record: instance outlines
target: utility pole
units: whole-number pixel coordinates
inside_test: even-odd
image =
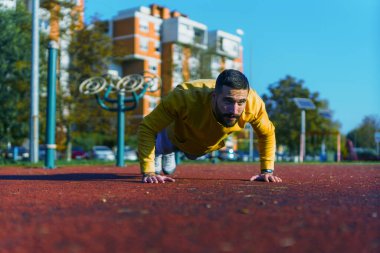
[[[306,148],[305,150],[305,142],[306,124],[305,122],[306,116],[305,110],[302,110],[301,113],[301,127],[300,144],[299,161],[302,163],[304,160]]]
[[[301,109],[301,120],[300,139],[300,143],[299,162],[303,163],[302,162],[304,161],[306,150],[306,145],[305,141],[306,137],[306,114],[305,110],[312,110],[316,109],[316,107],[311,99],[307,98],[293,98],[293,100],[298,108]]]
[[[39,101],[39,28],[38,24],[39,14],[39,0],[33,0],[32,15],[32,62],[31,85],[31,99],[30,106],[31,110],[30,117],[30,162],[34,163],[38,162],[39,156]]]
[[[254,159],[253,154],[254,150],[253,143],[254,135],[252,126],[250,125],[248,129],[249,131],[249,160],[251,163]],[[248,39],[249,49],[248,47],[249,65],[249,78],[252,83],[253,76],[252,71],[252,44],[250,43],[250,39]],[[237,29],[236,32],[240,37],[243,37],[244,35],[244,30],[240,29]]]

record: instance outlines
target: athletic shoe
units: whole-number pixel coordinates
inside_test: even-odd
[[[155,173],[157,174],[161,174],[162,170],[162,155],[156,155],[155,158],[154,163],[155,161]]]
[[[175,152],[171,152],[173,153],[166,154],[162,156],[162,169],[164,173],[164,174],[169,175],[167,174],[172,174],[174,173],[176,169]]]

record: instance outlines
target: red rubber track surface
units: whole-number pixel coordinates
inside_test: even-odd
[[[276,164],[276,174],[285,181],[280,184],[257,182],[247,180],[259,169],[258,164],[185,164],[179,166],[174,176],[177,182],[162,184],[142,184],[137,164],[123,168],[108,166],[88,166],[59,168],[51,170],[24,168],[0,168],[0,252],[158,252],[347,252],[380,252],[380,164],[341,165],[304,165]]]

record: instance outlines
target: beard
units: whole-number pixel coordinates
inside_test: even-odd
[[[241,113],[240,115],[228,113],[223,113],[219,108],[216,100],[215,103],[215,109],[214,114],[216,118],[219,123],[226,127],[231,127],[235,125],[241,116]]]

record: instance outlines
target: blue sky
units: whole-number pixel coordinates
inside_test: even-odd
[[[192,19],[208,26],[209,30],[219,29],[236,34],[236,29],[241,29],[245,32],[243,36],[244,56],[244,72],[249,77],[251,85],[261,95],[268,92],[268,84],[278,81],[288,75],[304,80],[304,86],[313,92],[319,92],[320,98],[329,101],[329,106],[333,113],[333,119],[338,121],[342,124],[341,131],[345,134],[359,125],[364,117],[368,115],[375,115],[380,116],[380,0],[321,0],[315,1],[293,0],[193,0],[189,1],[179,0],[156,1],[134,0],[85,0],[85,18],[88,22],[93,15],[99,14],[102,19],[109,19],[116,15],[118,11],[143,5],[148,6],[155,3],[186,14]]]

